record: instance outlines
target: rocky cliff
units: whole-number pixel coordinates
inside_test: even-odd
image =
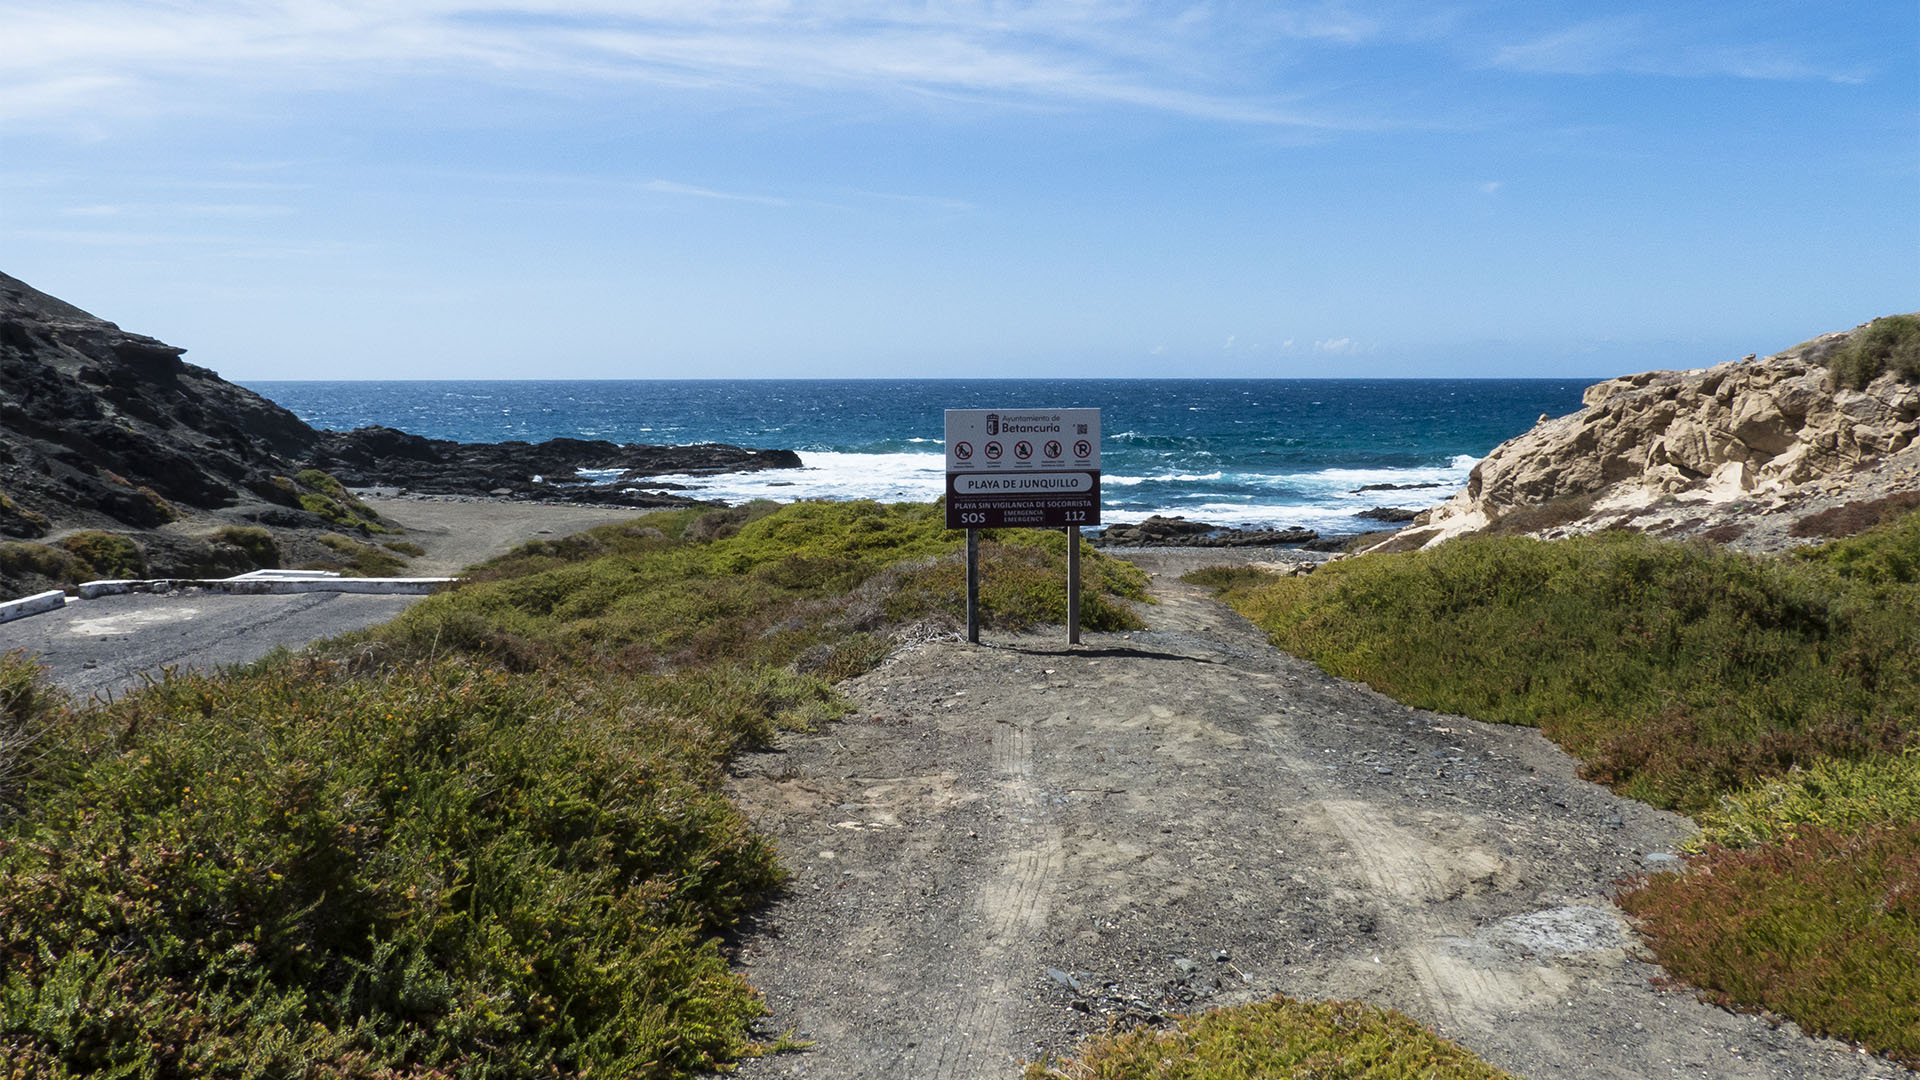
[[[180,359],[184,350],[129,332],[0,273],[0,494],[0,535],[38,537],[57,527],[155,527],[188,510],[230,507],[287,469],[285,462],[310,450],[317,434],[285,409]]]
[[[1403,549],[1485,529],[1546,535],[1622,526],[1674,536],[1700,535],[1753,548],[1773,548],[1823,533],[1807,519],[1882,500],[1904,504],[1920,489],[1920,377],[1920,316],[1896,316],[1818,338],[1764,359],[1749,358],[1701,370],[1636,374],[1597,384],[1585,391],[1583,409],[1558,419],[1544,417],[1531,431],[1499,446],[1473,469],[1466,489],[1397,539]]]

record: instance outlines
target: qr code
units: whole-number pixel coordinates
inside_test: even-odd
[[[1086,435],[1088,432],[1088,425],[1084,423],[1076,424],[1076,434],[1081,435]]]

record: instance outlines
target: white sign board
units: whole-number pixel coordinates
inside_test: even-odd
[[[1100,410],[1082,409],[946,410],[945,419],[947,491],[946,516],[948,528],[1089,526],[1100,524]]]

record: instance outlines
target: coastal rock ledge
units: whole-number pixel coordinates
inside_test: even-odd
[[[1646,372],[1601,382],[1585,390],[1582,410],[1556,419],[1544,417],[1532,430],[1497,447],[1472,469],[1467,488],[1391,542],[1398,549],[1427,546],[1467,533],[1488,530],[1549,536],[1614,527],[1672,536],[1696,535],[1754,550],[1770,550],[1833,534],[1838,520],[1877,521],[1870,509],[1847,515],[1843,510],[1872,503],[1907,505],[1920,496],[1920,315],[1882,318],[1847,332],[1830,333],[1761,360],[1752,357],[1699,370]]]

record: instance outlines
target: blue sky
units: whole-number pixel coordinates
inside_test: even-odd
[[[134,330],[160,336],[230,378],[1050,376],[1592,376],[1715,363],[1920,305],[1920,5],[1910,0],[1609,4],[1535,2],[1145,3],[628,2],[599,0],[0,0],[0,269]]]

